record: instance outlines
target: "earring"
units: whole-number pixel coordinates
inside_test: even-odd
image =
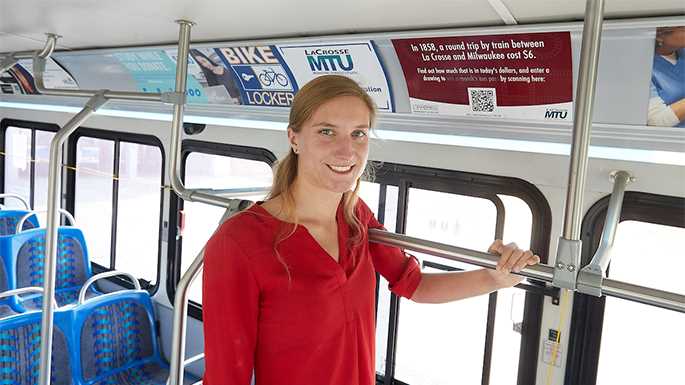
[[[293,151],[295,154],[299,154],[299,150],[295,147],[294,146]]]

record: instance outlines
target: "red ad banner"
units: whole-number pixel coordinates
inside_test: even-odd
[[[546,120],[572,120],[572,71],[570,33],[566,32],[541,33],[402,39],[392,40],[404,73],[410,98],[412,112],[465,116],[484,116],[521,119]]]

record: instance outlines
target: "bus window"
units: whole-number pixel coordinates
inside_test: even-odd
[[[47,131],[35,130],[35,168],[33,200],[34,200],[33,207],[36,210],[47,210],[48,178],[50,145],[55,134]]]
[[[137,143],[120,140],[117,133],[104,138],[87,136],[79,136],[76,140],[74,190],[74,213],[78,225],[84,231],[91,261],[107,269],[114,269],[130,273],[154,286],[157,282],[163,165],[161,148],[157,145]]]
[[[536,360],[530,353],[519,357],[521,351],[537,345],[538,336],[531,333],[521,334],[522,330],[537,329],[540,322],[534,310],[523,311],[527,301],[541,307],[542,296],[523,291],[529,287],[513,288],[483,296],[441,305],[425,305],[394,297],[387,288],[387,283],[381,276],[378,287],[376,370],[380,380],[392,373],[392,382],[446,384],[457,382],[505,385],[516,383],[520,370],[529,371]],[[411,166],[383,163],[377,167],[375,182],[380,185],[379,195],[385,198],[385,210],[382,216],[388,230],[452,245],[485,251],[495,238],[502,238],[506,243],[515,242],[522,248],[535,247],[544,259],[551,217],[548,204],[539,191],[522,180]],[[478,267],[420,253],[409,252],[420,259],[424,272],[472,270]]]
[[[87,244],[90,260],[104,267],[111,267],[112,216],[114,169],[114,141],[87,137],[80,137],[77,143],[76,152],[75,190],[75,206],[74,213],[78,226],[82,228]]]
[[[494,334],[494,339],[490,372],[490,385],[515,385],[517,381],[521,336],[520,324],[523,320],[523,309],[525,301],[525,293],[516,287],[498,290]],[[532,213],[530,208],[522,199],[512,196],[498,194],[505,208],[505,217],[503,239],[504,243],[515,242],[522,249],[526,250],[530,248],[532,228]]]
[[[637,383],[674,384],[677,378],[682,378],[682,348],[685,343],[685,314],[611,297],[606,298],[600,348],[597,384],[619,383],[624,384]],[[682,277],[685,266],[681,245],[685,235],[685,228],[630,220],[621,222],[618,226],[608,276],[613,279],[673,292],[685,294],[685,282]]]
[[[395,378],[405,383],[416,384],[423,383],[448,384],[457,381],[461,383],[480,383],[483,370],[483,350],[486,334],[489,296],[477,297],[438,306],[425,305],[403,300],[399,323]],[[490,200],[481,198],[415,188],[410,188],[408,196],[407,224],[406,229],[407,235],[473,249],[485,251],[494,239],[497,216],[497,209]],[[422,260],[470,270],[475,267],[423,254],[413,253]],[[424,267],[424,272],[433,272],[438,270]]]
[[[29,200],[31,180],[31,140],[32,130],[24,128],[12,127],[8,127],[5,132],[5,141],[4,145],[5,151],[4,188],[4,192],[17,194]],[[19,208],[23,208],[21,202],[15,199],[5,199],[4,203],[6,207]]]
[[[156,147],[143,144],[120,142],[119,180],[117,208],[117,235],[115,269],[133,273],[137,276],[151,282],[156,281],[158,247],[159,243],[155,234],[159,234],[160,220],[162,165],[162,155],[160,149]]]
[[[244,187],[269,187],[272,182],[272,170],[268,162],[199,152],[190,152],[185,161],[185,187],[190,188],[205,188],[224,189]],[[185,201],[183,208],[185,219],[185,228],[181,253],[181,272],[185,272],[217,227],[219,221],[225,209],[201,203]],[[189,299],[199,304],[202,304],[202,278],[200,274],[189,289]],[[264,199],[264,194],[240,198],[255,201]]]
[[[55,132],[34,128],[33,126],[39,127],[45,125],[37,123],[28,123],[19,127],[10,125],[5,128],[4,155],[4,192],[17,194],[25,198],[31,207],[36,210],[47,210],[47,186],[50,144]],[[4,204],[8,207],[23,209],[23,205],[16,199],[6,199]],[[42,213],[39,217],[43,222],[45,217]]]

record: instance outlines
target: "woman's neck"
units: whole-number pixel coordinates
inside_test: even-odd
[[[299,222],[304,223],[308,222],[321,223],[335,221],[338,207],[343,194],[332,192],[309,185],[304,181],[296,179],[292,186],[292,191],[295,202],[295,213]]]

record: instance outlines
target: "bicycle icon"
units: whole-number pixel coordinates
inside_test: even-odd
[[[258,76],[258,77],[261,84],[266,87],[269,87],[275,84],[277,84],[283,87],[288,87],[289,83],[287,76],[282,73],[276,72],[273,68],[264,69]]]

